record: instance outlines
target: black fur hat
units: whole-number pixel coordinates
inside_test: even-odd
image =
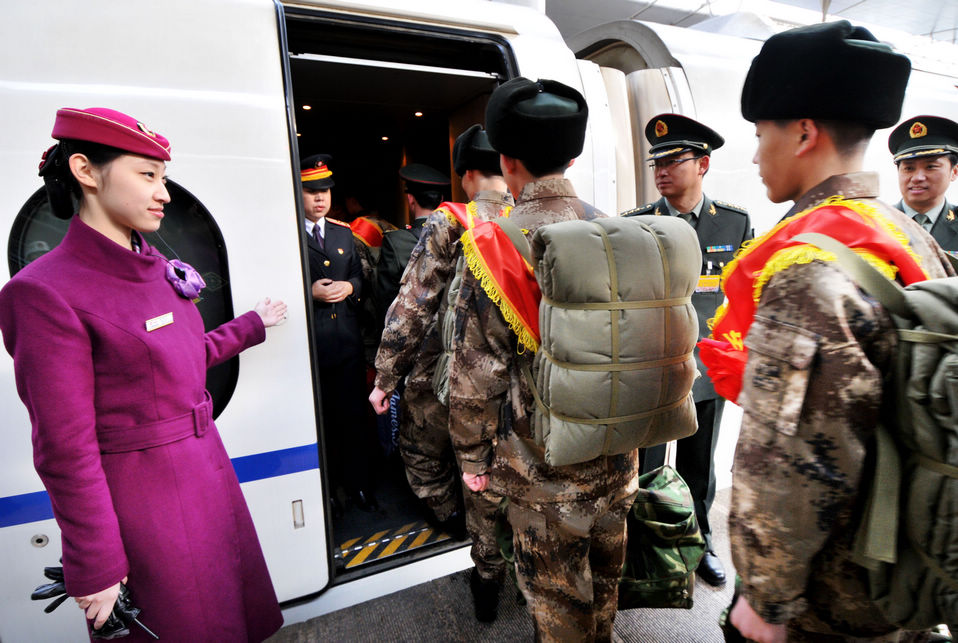
[[[839,21],[796,28],[771,36],[753,60],[744,84],[741,100],[742,115],[749,121],[808,118],[854,122],[878,129],[893,125],[898,121],[911,68],[910,60],[876,39],[868,30],[845,21]]]
[[[486,133],[478,123],[470,127],[457,138],[453,147],[453,164],[455,172],[461,177],[470,169],[479,170],[491,174],[500,175],[499,154],[490,144]]]
[[[580,155],[584,144],[588,114],[585,98],[575,89],[553,80],[541,79],[535,82],[523,77],[517,77],[498,87],[491,96],[486,109],[486,129],[491,146],[502,154],[524,161],[533,161],[542,166],[558,166]]]

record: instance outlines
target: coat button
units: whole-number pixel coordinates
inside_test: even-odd
[[[330,262],[329,260],[325,260],[323,265],[327,267],[330,266]]]

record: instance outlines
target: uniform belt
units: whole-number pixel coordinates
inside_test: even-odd
[[[152,423],[118,427],[99,427],[97,433],[101,453],[119,453],[152,448],[181,440],[194,435],[198,437],[203,436],[212,425],[212,401],[208,392],[204,392],[205,400],[183,415]]]

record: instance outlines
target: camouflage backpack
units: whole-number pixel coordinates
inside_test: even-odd
[[[627,516],[627,545],[625,562],[619,586],[618,609],[665,607],[691,609],[693,604],[694,573],[706,551],[706,544],[696,519],[693,501],[689,487],[674,468],[666,465],[639,476],[640,490]]]
[[[900,339],[884,397],[883,425],[878,426],[875,443],[870,449],[875,460],[874,473],[855,543],[855,560],[868,569],[872,598],[890,622],[910,630],[922,630],[939,624],[958,625],[958,277],[932,279],[902,288],[895,282],[887,279],[846,246],[823,234],[807,233],[793,238],[832,252],[849,275],[891,313]]]

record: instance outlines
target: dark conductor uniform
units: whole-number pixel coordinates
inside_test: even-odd
[[[745,241],[753,237],[752,225],[746,209],[720,201],[714,201],[704,194],[695,212],[677,213],[664,196],[657,201],[627,212],[623,216],[650,215],[683,217],[694,227],[699,240],[702,257],[700,277],[691,299],[697,314],[700,339],[709,336],[708,322],[725,299],[720,287],[720,278],[723,268],[730,263],[735,253]],[[692,389],[698,424],[696,433],[677,442],[676,469],[689,485],[695,506],[697,520],[711,552],[711,529],[708,516],[716,492],[716,480],[713,463],[725,401],[717,394],[696,348],[695,355],[700,376],[696,379]],[[661,114],[650,120],[646,128],[646,136],[651,144],[649,160],[672,157],[690,151],[698,155],[705,155],[724,144],[724,139],[711,129],[691,119],[676,114]],[[643,474],[664,464],[665,444],[645,450],[640,464]],[[705,578],[710,584],[722,584],[724,577],[719,567],[713,577]]]
[[[321,224],[307,220],[305,232],[307,244],[310,284],[322,279],[350,282],[354,292],[343,301],[331,303],[313,299],[313,334],[317,366],[320,382],[328,467],[333,488],[340,485],[363,506],[373,501],[370,492],[370,458],[375,447],[373,436],[361,420],[366,417],[363,345],[359,324],[359,315],[362,278],[361,262],[355,248],[352,231],[347,224],[325,217],[324,233],[320,235],[313,230]],[[303,160],[303,187],[322,190],[332,188],[332,172],[318,180],[306,173],[316,170],[316,155]]]
[[[902,161],[935,157],[946,157],[941,160],[951,168],[958,154],[958,123],[948,119],[934,116],[920,115],[902,122],[889,135],[888,143],[889,151],[893,154],[895,164],[900,166]],[[941,207],[933,212],[921,213],[908,205],[903,198],[894,207],[917,221],[929,232],[942,248],[952,254],[958,252],[958,208],[945,199]]]
[[[411,163],[400,168],[399,173],[405,184],[405,189],[415,203],[410,202],[410,211],[414,216],[412,223],[401,229],[384,232],[377,270],[376,308],[380,322],[384,322],[388,309],[399,292],[400,282],[413,250],[421,235],[423,226],[431,213],[443,201],[443,193],[451,181],[440,172],[426,165],[415,163]],[[421,216],[416,215],[415,208],[419,209]]]

